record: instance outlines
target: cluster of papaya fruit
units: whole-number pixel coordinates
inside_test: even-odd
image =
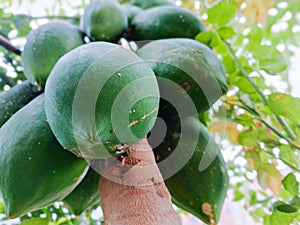
[[[162,142],[157,145],[152,141],[158,164],[173,155],[176,149],[180,152],[172,160],[171,164],[179,164],[182,158],[187,158],[183,165],[170,175],[160,166],[162,174],[168,177],[165,182],[176,205],[195,215],[208,224],[218,220],[227,189],[228,181],[225,165],[217,144],[212,141],[206,127],[199,122],[198,116],[209,109],[227,90],[224,68],[215,53],[208,47],[194,40],[194,36],[206,29],[203,22],[188,10],[175,6],[173,2],[168,0],[133,0],[128,4],[122,5],[116,1],[106,0],[95,0],[88,4],[82,16],[80,28],[63,21],[53,21],[43,25],[29,33],[22,55],[24,72],[28,80],[0,95],[0,193],[5,205],[6,214],[12,218],[40,209],[57,201],[63,201],[77,216],[100,201],[98,186],[100,175],[89,166],[88,160],[103,159],[121,154],[151,131],[149,141],[151,145],[151,136],[158,132],[156,118],[163,118],[167,126],[167,130]],[[210,163],[200,172],[199,163],[208,151],[215,154]],[[141,47],[134,51],[118,44],[120,39],[136,42]],[[190,154],[184,151],[190,144],[194,146]],[[179,149],[175,147],[182,141],[185,143]],[[180,139],[185,129],[185,140]],[[196,139],[192,138],[193,134],[197,134]]]

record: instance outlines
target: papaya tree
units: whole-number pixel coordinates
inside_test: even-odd
[[[96,0],[75,2],[57,1],[41,15],[13,13],[15,2],[1,0],[0,39],[1,52],[0,77],[0,147],[0,191],[5,219],[20,218],[22,224],[80,224],[87,219],[89,224],[97,223],[92,214],[101,206],[106,224],[181,224],[181,220],[173,205],[195,216],[206,224],[216,224],[222,220],[221,212],[226,195],[241,203],[256,222],[267,224],[295,224],[300,221],[299,190],[299,123],[300,113],[299,98],[291,96],[291,88],[288,84],[290,63],[300,30],[297,15],[300,9],[298,1],[201,1],[141,0],[121,1]],[[285,86],[272,84],[273,80],[280,80]],[[41,1],[35,0],[29,4],[41,6]],[[26,2],[19,1],[20,7]]]

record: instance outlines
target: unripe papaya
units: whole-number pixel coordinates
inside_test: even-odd
[[[140,58],[133,52],[115,44],[104,42],[94,42],[79,47],[68,53],[60,59],[53,69],[47,82],[45,90],[46,114],[51,128],[60,143],[67,149],[81,157],[94,159],[98,159],[110,157],[127,149],[129,145],[137,142],[145,136],[152,127],[155,121],[159,105],[159,92],[157,82],[154,74],[150,67]]]
[[[146,9],[158,6],[167,5],[175,5],[173,4],[175,3],[170,0],[132,0],[131,3],[131,4],[139,7],[143,9]]]
[[[117,1],[105,0],[97,0],[89,3],[85,9],[82,18],[82,27],[85,32],[92,40],[113,42],[117,41],[124,33],[127,28],[128,24],[127,17],[121,6]]]
[[[174,6],[160,6],[158,7],[150,8],[138,14],[133,20],[129,28],[128,34],[128,38],[135,41],[154,40],[168,38],[189,38],[194,39],[197,34],[205,30],[205,27],[202,21],[188,10]]]
[[[169,162],[169,166],[176,165],[174,168],[186,157],[188,148],[194,145],[196,146],[193,153],[187,163],[177,172],[172,176],[165,180],[166,185],[171,194],[173,203],[179,207],[191,213],[196,216],[204,222],[208,224],[213,224],[218,221],[228,186],[228,182],[229,178],[226,170],[226,166],[218,147],[216,143],[210,139],[210,135],[206,128],[202,125],[196,117],[184,117],[181,122],[179,118],[172,121],[167,121],[168,130],[163,142],[157,147],[154,150],[160,168],[163,176],[165,175],[164,171],[165,167],[161,167],[161,162],[173,155],[172,162]],[[186,137],[181,148],[177,146],[180,140],[183,136],[183,132],[187,132],[184,135]],[[204,170],[200,170],[202,165],[208,167]],[[199,135],[198,140],[193,138],[195,134]]]
[[[225,70],[223,65],[214,52],[209,48],[201,43],[194,40],[183,38],[176,38],[172,39],[158,40],[147,44],[137,51],[138,55],[150,64],[157,77],[162,79],[158,79],[161,93],[168,92],[174,92],[173,96],[178,95],[177,99],[180,99],[181,104],[187,104],[189,99],[191,99],[199,114],[200,114],[208,109],[227,91],[226,76]],[[179,86],[175,89],[170,89],[172,86],[162,81],[163,78]],[[185,106],[191,111],[190,115],[194,114],[191,106]],[[160,107],[167,107],[163,105]]]
[[[137,6],[132,5],[128,4],[124,6],[123,7],[128,19],[128,24],[131,24],[132,21],[136,15],[143,11],[143,9]]]
[[[32,85],[29,81],[24,81],[24,82],[20,84],[13,87],[7,91],[0,93],[0,127],[16,112],[21,108],[24,106],[41,93],[37,86]]]
[[[76,27],[66,22],[60,21],[55,21],[39,26],[37,29],[30,32],[27,38],[27,41],[24,47],[22,54],[23,65],[25,76],[34,84],[44,87],[47,79],[54,65],[60,57],[69,51],[80,45],[84,44],[84,37],[82,32]]]
[[[79,215],[90,207],[91,207],[98,203],[98,205],[100,204],[99,185],[100,176],[93,168],[89,168],[89,169],[86,175],[78,186],[64,199],[63,200],[64,203],[68,208],[72,210],[75,215]]]
[[[54,137],[47,122],[44,107],[44,95],[42,94],[21,109],[15,114],[0,128],[0,193],[5,205],[6,214],[11,218],[18,217],[32,211],[37,210],[64,198],[80,183],[87,171],[87,164],[85,160],[78,158],[72,154],[64,150]]]

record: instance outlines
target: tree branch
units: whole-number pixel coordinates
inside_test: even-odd
[[[7,50],[11,52],[16,54],[17,55],[21,55],[22,51],[21,53],[21,50],[20,50],[11,44],[4,36],[0,35],[0,45],[4,47]]]

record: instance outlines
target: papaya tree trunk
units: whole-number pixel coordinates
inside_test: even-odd
[[[127,155],[123,159],[122,163],[114,166],[114,167],[107,170],[101,178],[99,187],[101,198],[101,204],[104,215],[104,225],[137,225],[141,224],[150,225],[180,225],[181,223],[179,216],[176,213],[172,206],[170,194],[164,183],[163,179],[156,164],[153,152],[145,137],[144,139],[130,148]],[[114,179],[106,179],[109,177],[114,177]]]

